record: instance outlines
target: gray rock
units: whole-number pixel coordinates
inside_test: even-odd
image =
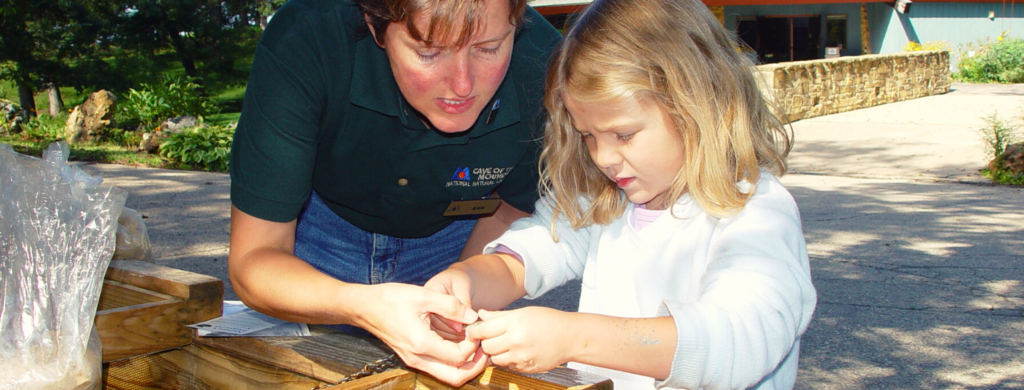
[[[199,122],[195,116],[187,115],[185,116],[180,116],[175,118],[171,118],[163,122],[161,126],[161,130],[166,133],[177,133],[185,129],[197,126]]]

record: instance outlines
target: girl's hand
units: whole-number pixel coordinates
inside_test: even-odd
[[[466,329],[467,338],[471,340],[480,340],[480,345],[484,352],[489,355],[492,363],[525,373],[545,372],[572,359],[574,344],[572,314],[544,307],[528,307],[509,311],[493,312],[481,310],[477,313],[483,322]]]
[[[444,294],[453,296],[468,308],[472,309],[472,280],[466,272],[456,267],[452,267],[436,275],[425,284],[425,288]],[[439,335],[447,340],[454,341],[461,341],[465,339],[464,326],[461,322],[450,320],[441,316],[435,315],[431,315],[431,326]]]
[[[394,283],[366,286],[368,294],[358,298],[374,304],[364,306],[367,310],[361,313],[357,324],[375,335],[391,347],[408,366],[427,372],[442,381],[459,386],[478,375],[486,367],[487,359],[478,349],[478,344],[474,341],[464,339],[458,342],[446,340],[430,329],[430,316],[436,316],[455,323],[470,323],[477,319],[477,315],[453,296],[441,294],[418,286]]]

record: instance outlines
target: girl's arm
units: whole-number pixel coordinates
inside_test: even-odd
[[[553,213],[548,202],[542,199],[536,202],[535,212],[530,216],[516,220],[501,237],[486,246],[483,252],[492,252],[498,244],[506,245],[524,258],[532,258],[531,280],[527,280],[527,270],[523,263],[514,256],[501,253],[477,255],[453,265],[427,282],[426,287],[444,293],[454,295],[462,302],[476,309],[499,310],[529,293],[535,297],[570,280],[581,276],[587,256],[591,227],[574,229],[560,218],[555,236],[559,238],[556,242],[550,229]],[[448,321],[449,329],[439,328],[445,331],[461,332],[461,326]],[[503,204],[498,211],[510,205]],[[470,240],[477,233],[475,228]]]
[[[675,351],[677,334],[674,320],[670,317],[638,318],[625,318],[586,313],[564,312],[542,307],[529,307],[505,312],[480,311],[479,315],[483,322],[467,329],[468,339],[481,339],[481,346],[495,364],[530,373],[546,371],[570,361],[662,379],[667,378],[670,372]]]
[[[523,282],[525,271],[524,264],[512,255],[501,253],[474,256],[462,262],[456,263],[427,282],[426,287],[443,293],[455,295],[460,301],[474,309],[500,310],[509,304],[526,295]]]
[[[502,203],[493,214],[488,216],[479,218],[476,223],[458,260],[464,260],[472,256],[481,254],[485,245],[498,237],[507,230],[512,223],[520,218],[529,217],[530,213],[522,211],[509,204],[502,201]]]

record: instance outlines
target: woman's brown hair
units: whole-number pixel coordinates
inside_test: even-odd
[[[404,22],[414,39],[429,43],[453,37],[455,46],[460,46],[467,43],[484,17],[480,13],[484,8],[484,0],[357,0],[356,2],[361,10],[368,18],[369,23],[376,32],[377,43],[382,44],[388,26],[394,22]],[[523,25],[525,9],[527,0],[508,0],[510,8],[510,23],[518,28]],[[427,31],[420,31],[414,24],[413,16],[422,11],[430,13]],[[457,26],[462,26],[460,31],[451,31]]]

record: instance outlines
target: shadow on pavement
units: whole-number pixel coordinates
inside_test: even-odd
[[[1024,386],[1024,247],[1021,242],[1024,235],[1024,189],[983,185],[874,180],[791,174],[782,179],[800,204],[815,286],[819,293],[818,309],[803,342],[798,387],[847,389],[890,388],[1011,388]]]

